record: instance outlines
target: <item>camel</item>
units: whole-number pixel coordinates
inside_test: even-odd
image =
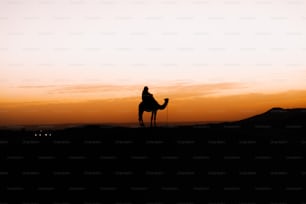
[[[143,113],[144,111],[149,112],[151,112],[151,128],[153,124],[153,119],[154,121],[154,127],[156,127],[156,118],[157,112],[158,110],[162,110],[166,108],[168,104],[169,100],[170,99],[166,98],[165,97],[164,102],[161,106],[155,99],[152,103],[148,104],[146,104],[142,102],[140,103],[138,108],[139,122],[140,126],[144,127],[145,126],[143,120]]]

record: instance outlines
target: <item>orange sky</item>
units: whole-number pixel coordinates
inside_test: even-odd
[[[273,106],[290,107],[305,107],[306,73],[306,3],[302,1],[283,0],[279,1],[260,1],[256,0],[234,1],[215,0],[195,1],[176,0],[172,1],[136,1],[132,0],[120,1],[84,1],[56,0],[48,1],[29,0],[25,1],[0,1],[0,125],[51,123],[76,123],[137,122],[137,108],[143,86],[147,86],[161,104],[165,97],[170,97],[169,108],[158,113],[158,120],[171,122],[235,120],[265,111]],[[149,114],[145,114],[145,120],[149,120]]]
[[[174,124],[178,122],[230,121],[237,120],[258,114],[266,111],[272,107],[294,108],[295,107],[306,107],[306,90],[282,92],[273,94],[246,94],[222,96],[214,95],[203,95],[198,92],[193,93],[187,90],[182,90],[172,91],[168,91],[156,92],[155,97],[160,103],[163,103],[163,98],[169,97],[170,101],[167,109],[158,112],[157,121],[161,123],[167,122]],[[102,123],[137,123],[137,107],[140,100],[140,96],[110,99],[94,99],[86,101],[61,101],[57,100],[48,102],[29,102],[1,103],[1,111],[0,125],[47,124]],[[149,122],[150,113],[144,112],[144,118],[145,122]],[[209,86],[206,93],[214,92]],[[203,87],[193,86],[192,89],[203,88]]]

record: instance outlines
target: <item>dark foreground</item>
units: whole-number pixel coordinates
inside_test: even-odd
[[[274,128],[269,126],[243,127],[233,125],[166,128],[129,128],[94,126],[85,126],[62,129],[22,130],[2,130],[0,140],[0,196],[0,203],[92,203],[140,203],[144,204],[179,203],[261,203],[306,203],[306,161],[306,130],[305,126],[290,126]]]

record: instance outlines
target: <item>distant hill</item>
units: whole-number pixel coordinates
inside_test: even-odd
[[[233,125],[237,125],[247,127],[252,126],[283,127],[302,127],[300,126],[306,127],[306,108],[300,108],[286,109],[278,107],[275,107],[261,114],[237,121],[228,123],[222,123],[229,125],[229,124]]]

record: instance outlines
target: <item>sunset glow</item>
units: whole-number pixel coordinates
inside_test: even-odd
[[[193,1],[176,0],[172,1],[98,0],[90,1],[58,0],[2,0],[0,4],[0,125],[94,123],[137,123],[137,108],[140,101],[142,88],[146,85],[161,105],[165,97],[170,99],[168,108],[157,113],[157,121],[171,123],[237,120],[257,114],[276,106],[285,108],[306,107],[306,2],[286,0],[274,1],[260,1],[254,0],[232,1],[217,0]],[[150,114],[145,112],[144,119],[149,122]]]

